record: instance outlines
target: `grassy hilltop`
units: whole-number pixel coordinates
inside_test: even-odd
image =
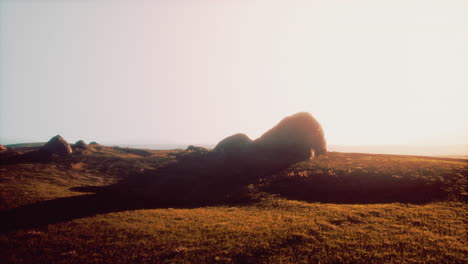
[[[112,147],[93,145],[88,151],[51,162],[21,162],[0,164],[0,262],[5,263],[466,263],[468,256],[466,196],[468,165],[467,160],[408,156],[345,153],[331,152],[316,159],[295,164],[283,170],[270,173],[252,168],[242,170],[234,166],[221,167],[215,166],[184,151],[159,151]]]

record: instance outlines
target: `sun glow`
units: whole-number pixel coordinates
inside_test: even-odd
[[[71,140],[79,139],[105,141],[192,143],[214,143],[231,134],[242,132],[254,139],[284,117],[300,111],[311,112],[322,124],[329,144],[468,144],[468,91],[466,83],[467,35],[466,3],[462,1],[262,1],[145,1],[112,5],[103,0],[60,3],[41,1],[2,2],[1,15],[1,136],[7,138],[29,139],[43,141],[58,133]]]

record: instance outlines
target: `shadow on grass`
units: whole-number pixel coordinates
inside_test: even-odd
[[[410,172],[401,174],[404,176],[396,176],[390,171],[371,172],[336,170],[331,174],[308,167],[312,171],[293,170],[289,169],[272,175],[262,185],[262,191],[269,193],[276,194],[289,199],[313,202],[349,204],[402,203],[423,204],[436,201],[466,201],[466,192],[468,168],[453,168],[449,171],[445,170],[422,176]]]
[[[165,208],[195,208],[210,205],[216,205],[216,203],[211,203],[196,202],[188,203],[185,201],[155,201],[152,199],[146,199],[139,197],[130,198],[111,194],[95,193],[44,201],[0,212],[1,225],[0,226],[0,233],[12,232],[21,229],[35,228],[51,224],[69,221],[75,219],[93,216],[99,214],[118,212],[131,210]]]
[[[128,175],[117,184],[106,186],[86,186],[71,188],[72,191],[82,192],[86,194],[71,197],[67,197],[44,201],[7,210],[0,211],[0,233],[13,232],[20,229],[35,228],[43,226],[101,214],[131,210],[166,208],[194,208],[206,206],[229,205],[245,205],[252,202],[247,186],[252,182],[257,175],[271,171],[249,166],[240,165],[236,162],[226,162],[214,159],[204,155],[193,155],[154,170],[134,171],[129,175],[126,171],[121,172]]]
[[[207,155],[190,154],[177,162],[168,164],[158,169],[142,171],[134,171],[117,184],[106,186],[87,186],[72,188],[72,191],[84,192],[88,194],[45,201],[0,212],[0,234],[21,229],[38,227],[101,214],[131,210],[165,208],[193,208],[205,206],[228,205],[247,205],[256,201],[251,194],[253,190],[281,195],[285,198],[310,202],[320,202],[345,204],[354,203],[386,203],[395,202],[419,204],[444,199],[450,194],[440,182],[409,181],[390,177],[392,176],[376,178],[371,175],[345,175],[338,177],[319,175],[307,178],[281,176],[281,172],[286,168],[288,164],[278,164],[267,161],[245,162],[241,160],[225,160]]]

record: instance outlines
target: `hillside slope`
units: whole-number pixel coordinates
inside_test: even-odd
[[[180,151],[155,151],[149,156],[145,152],[98,146],[84,153],[75,154],[68,159],[45,163],[0,164],[0,258],[8,263],[384,263],[464,263],[468,256],[466,232],[466,205],[464,201],[466,193],[467,161],[408,156],[332,153],[317,159],[299,163],[277,173],[243,177],[241,173],[254,174],[259,171],[234,172],[232,168],[212,168],[202,160],[180,159],[193,154]],[[217,188],[231,193],[230,197],[222,196]],[[231,189],[219,185],[224,182],[238,187]],[[178,177],[177,184],[165,185],[161,183],[175,183],[169,180]]]

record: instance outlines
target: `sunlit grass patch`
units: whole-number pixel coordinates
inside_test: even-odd
[[[238,207],[209,207],[190,209],[158,209],[129,211],[95,216],[54,225],[36,235],[21,231],[9,236],[9,241],[27,242],[26,246],[43,248],[35,253],[37,258],[52,261],[63,260],[63,253],[73,251],[77,254],[65,254],[70,258],[64,263],[74,263],[95,258],[96,262],[121,263],[132,261],[149,263],[153,261],[165,262],[211,263],[215,261],[259,263],[315,262],[328,263],[344,262],[349,263],[461,263],[467,252],[465,230],[459,228],[463,226],[465,205],[458,203],[439,203],[424,205],[385,204],[377,205],[345,205],[309,203],[275,199],[276,204],[271,203]]]

